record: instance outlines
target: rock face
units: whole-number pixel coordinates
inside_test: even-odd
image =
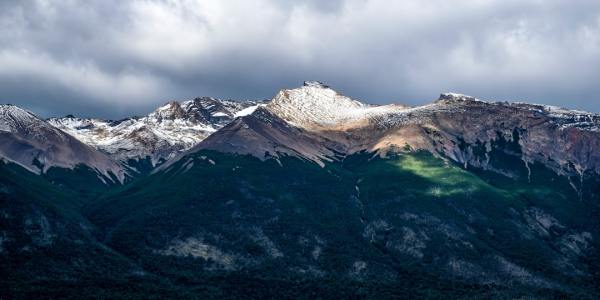
[[[545,106],[517,103],[485,102],[469,96],[449,93],[441,95],[438,100],[428,105],[413,107],[394,105],[372,106],[343,96],[321,83],[307,83],[301,88],[280,91],[264,109],[226,126],[206,141],[198,145],[195,149],[216,149],[223,151],[252,154],[259,157],[274,156],[278,154],[295,155],[320,163],[342,156],[364,151],[382,153],[405,149],[426,150],[436,155],[447,158],[466,166],[470,165],[510,175],[510,170],[496,169],[490,161],[490,153],[498,143],[513,143],[518,150],[510,154],[518,157],[526,168],[533,162],[542,163],[560,173],[581,175],[587,172],[600,173],[600,135],[600,115]],[[301,131],[302,139],[295,138],[288,140],[277,138],[273,131],[279,131],[286,136],[293,136],[283,131]],[[271,132],[255,130],[259,127],[269,128]],[[300,139],[303,149],[299,150]],[[229,144],[230,137],[235,139]]]
[[[557,108],[523,104],[490,103],[472,100],[440,100],[435,105],[452,107],[447,113],[436,113],[429,123],[422,127],[426,135],[431,138],[430,147],[458,162],[485,168],[491,167],[489,154],[496,143],[512,143],[516,146],[513,154],[520,156],[525,165],[538,161],[561,173],[572,173],[581,174],[588,171],[598,174],[600,170],[600,154],[596,149],[600,149],[600,116],[582,112],[562,110]]]
[[[43,173],[52,167],[58,167],[71,169],[79,165],[86,165],[108,179],[115,178],[122,182],[124,178],[124,171],[120,166],[104,154],[86,145],[70,135],[58,129],[29,112],[12,105],[0,105],[0,158],[16,163],[35,173]]]
[[[260,102],[253,101],[237,102],[205,97],[183,102],[170,102],[160,107],[145,117],[131,118],[119,121],[111,121],[96,119],[83,119],[70,116],[48,119],[49,123],[69,133],[85,143],[106,153],[115,159],[122,162],[149,158],[153,166],[158,164],[191,147],[232,120],[239,111],[255,106]]]

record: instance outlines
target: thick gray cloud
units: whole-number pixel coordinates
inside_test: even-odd
[[[305,78],[325,81],[343,93],[366,102],[420,104],[430,102],[442,91],[453,91],[493,100],[514,100],[549,104],[600,112],[600,1],[541,1],[537,0],[457,1],[427,0],[419,1],[352,0],[320,1],[232,0],[228,1],[188,0],[125,1],[111,0],[94,1],[56,0],[19,1],[5,0],[0,2],[0,102],[17,104],[45,116],[73,113],[78,115],[114,118],[146,113],[164,101],[206,95],[227,98],[271,98],[279,89],[298,86]]]

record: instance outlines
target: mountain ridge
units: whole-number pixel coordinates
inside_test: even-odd
[[[237,102],[206,97],[181,102],[171,101],[159,107],[146,116],[130,118],[115,122],[98,119],[83,119],[71,117],[55,118],[50,118],[49,122],[55,126],[69,133],[90,145],[106,153],[114,159],[123,163],[127,164],[129,160],[143,160],[148,158],[153,167],[171,158],[179,152],[188,149],[233,119],[236,113],[252,106],[260,105],[260,101],[253,101]]]
[[[113,121],[77,118],[72,116],[48,119],[48,123],[72,135],[84,143],[105,153],[125,166],[131,175],[143,173],[137,164],[145,160],[151,169],[192,150],[201,148],[227,150],[228,139],[219,140],[220,131],[239,119],[253,117],[264,122],[261,133],[267,129],[270,115],[274,124],[279,124],[281,129],[290,126],[297,128],[296,140],[304,140],[307,146],[289,139],[285,142],[264,140],[259,149],[252,149],[252,141],[237,140],[230,151],[242,153],[251,153],[258,157],[277,156],[277,152],[302,156],[320,164],[342,153],[350,154],[362,151],[369,151],[383,154],[393,148],[401,149],[406,147],[423,150],[452,159],[458,163],[494,169],[486,163],[485,152],[491,149],[490,145],[500,138],[513,141],[516,130],[526,135],[517,138],[519,143],[528,142],[523,155],[524,164],[543,160],[557,170],[580,174],[590,170],[596,172],[600,171],[600,158],[590,150],[597,146],[600,129],[600,115],[586,112],[536,104],[497,102],[487,102],[467,95],[443,92],[438,99],[429,104],[411,107],[397,104],[379,105],[366,104],[342,95],[327,85],[317,81],[306,81],[302,87],[282,90],[269,101],[252,101],[238,102],[205,97],[180,102],[170,101],[146,116]],[[562,148],[558,150],[550,148],[550,140],[558,140]],[[527,135],[528,127],[537,132]],[[212,133],[217,135],[203,143]],[[472,151],[479,152],[484,157],[478,157]],[[247,124],[236,129],[246,130]],[[529,141],[528,136],[537,139]],[[256,132],[247,136],[256,136]]]
[[[79,165],[85,165],[95,170],[106,179],[111,180],[113,175],[122,183],[125,178],[124,170],[109,158],[80,141],[27,111],[12,105],[0,105],[0,153],[3,158],[20,165],[32,172],[39,174],[46,173],[50,167],[58,167],[72,169]]]
[[[482,101],[470,96],[449,93],[441,94],[438,100],[430,104],[414,107],[391,105],[374,106],[364,104],[341,95],[328,87],[314,84],[291,90],[282,90],[261,110],[256,111],[260,116],[246,116],[241,118],[253,118],[252,122],[262,120],[262,128],[277,123],[282,130],[286,128],[280,120],[288,125],[302,130],[305,137],[317,137],[329,145],[324,147],[317,142],[306,142],[315,145],[312,150],[303,149],[304,157],[320,164],[340,153],[352,154],[363,151],[375,152],[383,154],[392,149],[402,149],[406,147],[415,150],[425,150],[465,165],[495,169],[489,163],[488,153],[496,142],[515,142],[523,146],[522,160],[526,166],[534,161],[543,162],[558,171],[580,175],[588,171],[600,173],[600,156],[594,149],[600,148],[600,115],[548,106],[530,104]],[[254,145],[255,137],[245,141],[238,139],[243,136],[255,136],[255,133],[238,133],[235,143],[244,147],[232,145],[230,152],[255,155],[262,158],[276,156],[277,148],[286,149],[280,152],[290,156],[289,149],[299,149],[294,140],[287,144],[278,139],[274,139]],[[228,150],[225,146],[234,126],[240,131],[255,130],[247,126],[231,125],[225,125],[222,132],[216,131],[208,141],[200,142],[194,149]],[[253,146],[264,150],[254,152]],[[227,130],[227,137],[219,137]],[[269,120],[268,115],[278,120]],[[507,170],[494,170],[502,173]],[[268,155],[259,152],[268,151]]]

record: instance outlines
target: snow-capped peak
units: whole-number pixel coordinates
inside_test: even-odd
[[[310,81],[305,81],[303,82],[303,86],[315,87],[322,88],[328,88],[330,87],[322,82],[318,81],[308,80]]]
[[[340,94],[334,90],[319,82],[314,82],[310,81],[305,83],[302,87],[294,89],[283,90],[278,93],[271,102],[267,105],[267,109],[289,122],[298,126],[321,125],[333,125],[349,118],[357,114],[361,110],[369,107],[369,106]]]
[[[13,105],[9,104],[0,104],[0,131],[13,132],[20,129],[25,129],[29,127],[37,118],[32,113]]]
[[[318,130],[325,129],[334,129],[340,126],[347,128],[356,126],[360,126],[369,123],[380,123],[385,121],[390,116],[398,113],[407,110],[407,106],[394,104],[386,105],[373,105],[365,104],[342,95],[321,82],[315,81],[306,81],[303,86],[299,88],[280,91],[270,103],[266,107],[269,111],[293,125],[301,128]]]
[[[154,118],[160,121],[164,119],[171,120],[182,118],[186,112],[182,108],[179,102],[175,101],[172,101],[156,109],[156,110],[147,116],[150,118]]]
[[[438,101],[480,101],[480,100],[474,97],[462,94],[456,93],[443,93],[439,95]]]

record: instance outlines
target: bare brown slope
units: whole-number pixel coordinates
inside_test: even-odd
[[[298,156],[321,164],[334,158],[337,152],[344,152],[343,145],[331,141],[323,137],[293,126],[263,108],[258,108],[253,114],[238,118],[191,149],[190,153],[203,149],[240,154],[249,154],[260,158],[277,157],[281,155]]]
[[[51,167],[72,168],[80,164],[85,165],[96,170],[101,174],[109,178],[111,173],[123,182],[124,172],[120,166],[102,153],[88,146],[66,133],[52,126],[45,121],[30,113],[15,106],[3,104],[0,108],[0,123],[3,127],[0,131],[0,158],[17,163],[35,173],[45,172]]]

